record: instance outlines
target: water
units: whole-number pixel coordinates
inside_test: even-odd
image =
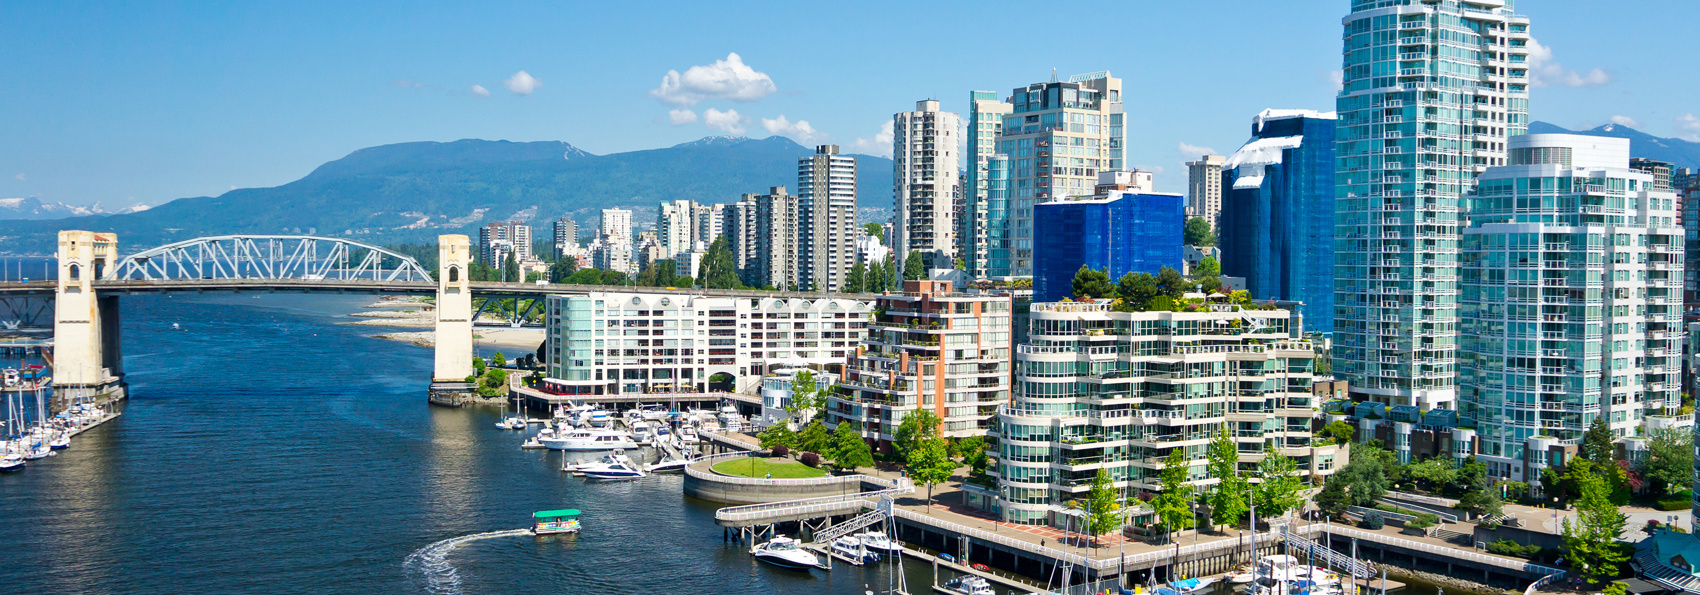
[[[559,472],[561,452],[519,450],[520,434],[494,429],[498,408],[454,410],[426,406],[423,381],[430,376],[431,352],[415,346],[365,337],[390,329],[336,325],[369,300],[356,296],[270,296],[126,297],[123,303],[123,341],[131,398],[121,418],[79,436],[70,449],[0,480],[0,591],[14,593],[544,593],[628,593],[637,592],[861,594],[869,583],[883,589],[888,566],[861,569],[839,564],[834,571],[795,572],[761,565],[737,546],[724,544],[710,504],[682,497],[680,476],[656,476],[637,482],[591,484]],[[585,530],[581,535],[539,538],[513,531],[527,526],[532,510],[582,508]],[[927,593],[931,568],[910,561],[911,592]]]
[[[12,281],[14,282],[27,280],[32,281],[50,280],[56,277],[56,263],[54,257],[0,257],[0,282]]]

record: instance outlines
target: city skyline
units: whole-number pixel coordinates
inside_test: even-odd
[[[26,116],[8,121],[0,154],[0,197],[35,197],[74,204],[156,204],[176,198],[281,184],[359,148],[397,142],[458,139],[563,140],[597,154],[662,147],[716,134],[785,135],[805,145],[837,143],[848,153],[889,154],[883,126],[917,99],[937,98],[944,110],[966,115],[968,90],[1006,90],[1048,77],[1053,68],[1063,76],[1107,69],[1131,80],[1186,82],[1195,93],[1129,95],[1128,165],[1156,172],[1159,191],[1181,191],[1186,183],[1182,163],[1244,142],[1244,116],[1269,107],[1329,109],[1340,64],[1336,36],[1341,2],[1287,7],[1253,5],[1220,12],[1192,6],[1109,7],[1107,17],[1163,21],[1134,40],[1092,51],[1042,50],[1009,56],[970,48],[962,40],[994,13],[949,13],[962,26],[926,42],[932,62],[913,62],[895,47],[846,44],[843,51],[863,56],[827,73],[811,67],[818,50],[797,51],[789,39],[811,36],[806,27],[785,27],[761,41],[725,32],[612,53],[611,32],[575,24],[621,20],[614,7],[552,12],[520,9],[400,11],[374,7],[315,8],[282,15],[251,8],[212,11],[149,7],[80,14],[43,8],[7,7],[4,44],[20,91],[0,96],[0,108]],[[1578,16],[1526,1],[1545,60],[1536,71],[1547,83],[1532,117],[1577,129],[1616,120],[1667,137],[1700,135],[1681,99],[1690,83],[1637,64],[1678,29],[1654,8],[1622,15],[1644,35],[1608,42]],[[1200,76],[1258,46],[1276,43],[1287,47],[1281,68],[1237,69],[1235,76]],[[851,25],[886,26],[876,8],[809,8]],[[371,29],[321,25],[376,19],[390,25]],[[783,24],[820,16],[786,11],[773,17]],[[1201,48],[1191,40],[1206,35],[1236,42]],[[501,36],[448,37],[464,29],[503,32]],[[658,39],[680,26],[657,23]],[[682,21],[725,22],[717,14]],[[1232,92],[1247,84],[1260,93]]]

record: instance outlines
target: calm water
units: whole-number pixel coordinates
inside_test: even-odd
[[[423,348],[364,337],[381,329],[337,325],[337,315],[357,310],[367,300],[357,297],[244,296],[209,298],[124,298],[124,349],[132,397],[122,418],[77,437],[70,449],[0,479],[0,593],[640,593],[644,592],[861,594],[869,582],[883,589],[887,571],[839,566],[832,572],[799,573],[760,565],[736,547],[725,545],[712,518],[714,506],[682,498],[679,476],[658,476],[630,483],[590,484],[559,472],[561,453],[519,450],[520,436],[493,428],[500,411],[428,408],[423,393],[432,355]],[[527,526],[531,511],[565,507],[582,508],[587,531],[576,537],[540,539],[512,531]],[[925,593],[930,570],[911,562],[911,592]]]

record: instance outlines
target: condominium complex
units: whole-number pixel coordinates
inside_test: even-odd
[[[1082,265],[1096,270],[1108,270],[1112,284],[1124,274],[1141,272],[1157,275],[1164,266],[1180,271],[1183,267],[1185,196],[1152,192],[1150,173],[1138,172],[1103,171],[1099,173],[1101,193],[1088,197],[1058,199],[1038,204],[1034,210],[1035,231],[1033,261],[1033,299],[1041,302],[1056,301],[1071,296],[1073,279]]]
[[[988,276],[991,256],[992,202],[991,161],[997,154],[997,138],[1001,134],[1004,116],[1012,111],[1013,105],[999,100],[996,93],[991,91],[971,91],[966,132],[963,191],[964,208],[958,215],[957,235],[959,252],[967,271],[976,276]],[[998,208],[999,226],[1008,205],[999,203]],[[1000,248],[1005,262],[1008,257],[1007,248]],[[1007,186],[1003,190],[1002,202],[1007,203]]]
[[[1245,289],[1252,298],[1300,302],[1308,331],[1333,332],[1335,200],[1335,113],[1306,110],[1266,110],[1253,118],[1251,140],[1222,163],[1223,191],[1217,224],[1222,274],[1245,279]]]
[[[729,384],[735,390],[755,390],[762,376],[777,369],[806,367],[837,372],[861,340],[871,306],[867,302],[844,299],[710,297],[672,294],[595,292],[581,296],[550,296],[548,300],[548,373],[553,390],[567,394],[598,395],[685,392],[704,392],[714,375],[728,375],[713,382]]]
[[[1198,161],[1186,162],[1188,170],[1187,217],[1203,217],[1214,226],[1218,224],[1219,218],[1223,208],[1223,170],[1226,160],[1222,155],[1203,155]]]
[[[929,410],[943,420],[943,435],[953,437],[983,436],[995,420],[998,407],[1009,403],[1013,303],[1011,295],[971,294],[958,292],[949,281],[905,280],[903,293],[879,296],[862,347],[850,354],[842,382],[843,393],[828,399],[828,424],[854,423],[864,436],[878,441],[881,449],[888,449],[904,417],[917,409]]]
[[[735,235],[728,229],[729,236],[733,241],[733,252],[739,261],[741,282],[752,287],[771,287],[777,289],[794,289],[799,287],[800,243],[801,218],[798,196],[788,194],[786,186],[775,186],[766,194],[744,194],[742,200],[732,208],[737,217]]]
[[[634,275],[637,271],[634,266],[634,238],[632,232],[632,213],[628,209],[602,209],[599,232],[589,249],[594,267],[605,270],[624,272]]]
[[[1660,190],[1674,190],[1673,176],[1676,171],[1672,163],[1653,159],[1636,157],[1629,160],[1629,167],[1652,175],[1654,188]]]
[[[562,217],[552,223],[553,254],[556,259],[571,256],[578,257],[580,251],[578,241],[578,223],[570,217]]]
[[[900,260],[911,252],[920,252],[933,268],[949,268],[953,259],[958,257],[956,216],[961,198],[959,139],[960,117],[955,113],[941,111],[937,100],[917,101],[916,111],[896,113],[893,118],[894,195],[893,246]]]
[[[488,266],[497,267],[502,265],[510,253],[514,254],[516,261],[521,262],[532,260],[531,229],[529,225],[519,221],[507,221],[490,223],[479,229],[479,243],[481,260]]]
[[[1343,87],[1337,99],[1334,373],[1349,381],[1354,398],[1431,408],[1452,408],[1457,396],[1457,279],[1460,199],[1488,166],[1505,164],[1506,138],[1526,133],[1528,122],[1527,65],[1531,47],[1527,17],[1515,14],[1503,0],[1354,0],[1344,23]]]
[[[666,259],[671,259],[682,253],[687,253],[697,248],[694,242],[696,228],[697,204],[689,199],[660,202],[656,227],[657,242],[659,246],[659,257]]]
[[[1529,456],[1545,457],[1541,442],[1579,440],[1597,417],[1604,416],[1617,437],[1637,435],[1646,417],[1674,416],[1678,413],[1682,346],[1681,287],[1684,244],[1682,229],[1676,225],[1676,195],[1653,174],[1630,168],[1628,139],[1558,134],[1536,134],[1510,138],[1509,165],[1487,169],[1470,198],[1468,227],[1464,230],[1461,298],[1460,415],[1463,424],[1475,426],[1490,476],[1532,482]]]
[[[1036,303],[1031,306],[1028,342],[1019,346],[1016,357],[1016,403],[1000,413],[998,466],[1002,520],[1013,523],[1062,525],[1068,501],[1086,498],[1097,471],[1105,470],[1119,492],[1158,491],[1166,457],[1176,448],[1185,453],[1189,484],[1214,484],[1206,469],[1208,444],[1224,429],[1238,445],[1240,470],[1257,482],[1256,466],[1269,444],[1295,461],[1302,475],[1326,475],[1345,463],[1345,448],[1313,442],[1312,344],[1299,339],[1300,325],[1290,311],[1249,309],[1229,304],[1213,304],[1200,312],[1114,312],[1107,301]]]
[[[799,245],[796,287],[805,290],[834,291],[839,290],[856,259],[855,241],[861,234],[857,221],[857,163],[854,157],[839,154],[838,145],[820,145],[814,154],[798,159],[798,200]]]
[[[1000,229],[988,227],[989,236],[1004,238],[1009,254],[1007,268],[988,266],[988,277],[1032,275],[1033,262],[1033,205],[1056,198],[1093,194],[1098,171],[1123,169],[1124,133],[1121,81],[1104,71],[1070,77],[1067,81],[1052,80],[1012,90],[1012,113],[1005,116],[996,152],[1009,157],[1009,204]]]

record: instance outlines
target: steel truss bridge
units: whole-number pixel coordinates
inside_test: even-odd
[[[154,248],[128,256],[109,267],[100,278],[105,281],[190,279],[209,280],[260,279],[325,280],[348,281],[352,280],[432,282],[432,275],[414,259],[377,246],[341,239],[315,236],[249,235],[225,235],[192,239]]]

